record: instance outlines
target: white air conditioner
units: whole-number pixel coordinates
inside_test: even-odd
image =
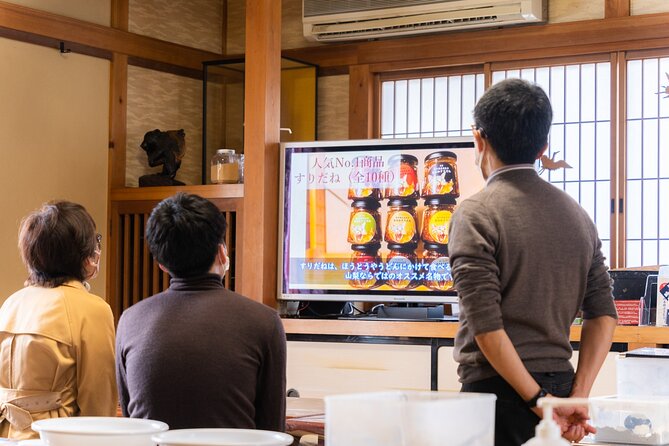
[[[547,0],[303,0],[303,23],[304,35],[308,40],[326,42],[377,38],[453,30],[501,26],[532,22],[545,22],[547,15]]]

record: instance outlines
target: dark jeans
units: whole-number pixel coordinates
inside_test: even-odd
[[[520,446],[535,435],[535,428],[540,420],[515,391],[500,375],[471,383],[462,384],[461,392],[492,393],[497,395],[495,415],[495,446]],[[573,385],[574,371],[567,372],[531,373],[536,381],[553,396],[564,397],[569,396]]]

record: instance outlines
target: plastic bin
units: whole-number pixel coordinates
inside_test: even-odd
[[[446,444],[450,446],[492,446],[494,442],[495,395],[488,394],[445,392],[397,392],[365,393],[325,397],[325,432],[326,446],[442,446]]]
[[[659,396],[669,397],[669,354],[669,349],[643,348],[620,354],[616,359],[617,385],[617,396],[622,397],[639,397],[648,396],[655,397]]]
[[[591,398],[591,409],[590,413],[592,425],[596,428],[595,441],[599,443],[615,443],[649,445],[661,445],[669,443],[669,398],[663,397],[655,397],[639,398],[616,396]]]

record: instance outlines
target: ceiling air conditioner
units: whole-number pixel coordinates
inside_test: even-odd
[[[303,0],[303,22],[304,36],[310,41],[328,42],[361,39],[368,39],[454,30],[502,26],[515,24],[546,21],[547,13],[547,0]]]

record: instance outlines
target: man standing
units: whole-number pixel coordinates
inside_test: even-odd
[[[474,109],[476,161],[488,183],[482,191],[462,202],[454,214],[450,227],[449,250],[455,283],[460,299],[460,327],[456,336],[454,354],[463,391],[497,394],[495,445],[520,445],[532,437],[541,412],[536,407],[536,400],[544,395],[587,397],[610,346],[617,317],[609,278],[596,228],[584,209],[565,193],[539,177],[533,164],[546,150],[552,115],[549,99],[540,87],[518,79],[509,79],[492,86],[481,98]],[[571,409],[557,412],[564,438],[578,440],[591,431],[585,410]],[[573,352],[569,340],[570,326],[580,310],[584,313],[578,366],[575,374],[569,360]]]
[[[227,225],[222,214],[211,202],[198,196],[180,193],[157,204],[147,223],[146,239],[152,254],[162,269],[170,274],[172,278],[168,289],[129,308],[122,314],[117,331],[116,364],[120,402],[124,416],[155,419],[165,422],[172,428],[220,427],[261,429],[284,431],[285,421],[286,337],[279,317],[275,310],[225,289],[221,281],[230,264],[223,240]]]

